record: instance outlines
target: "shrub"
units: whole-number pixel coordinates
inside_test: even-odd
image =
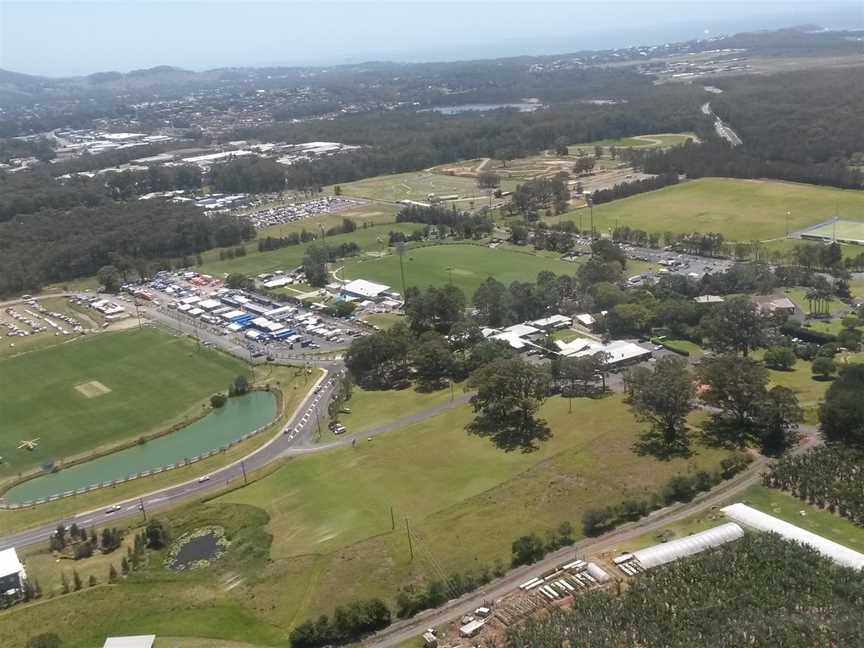
[[[215,409],[221,408],[226,404],[227,400],[227,396],[222,393],[218,393],[211,396],[210,400],[211,406]]]
[[[765,351],[764,358],[765,365],[771,369],[788,371],[795,365],[796,361],[795,353],[789,347],[771,347]]]

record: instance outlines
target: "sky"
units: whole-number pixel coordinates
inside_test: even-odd
[[[864,28],[864,0],[607,0],[603,1],[437,0],[318,0],[314,2],[215,0],[54,0],[0,0],[0,69],[49,76],[71,76],[111,70],[124,71],[165,64],[195,70],[234,66],[327,65],[375,60],[408,61],[443,61],[658,44],[707,36],[814,23],[833,28]]]

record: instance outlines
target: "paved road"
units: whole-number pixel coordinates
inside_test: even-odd
[[[709,102],[705,102],[701,107],[702,114],[714,118],[714,124],[717,135],[728,142],[733,147],[743,144],[743,142],[731,127],[714,114]]]

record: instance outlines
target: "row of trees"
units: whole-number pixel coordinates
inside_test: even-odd
[[[396,217],[396,222],[421,223],[440,227],[444,225],[455,238],[462,239],[477,239],[490,234],[494,225],[492,220],[489,216],[480,214],[473,215],[440,206],[434,206],[427,207],[415,205],[410,205],[400,209]]]
[[[790,492],[793,496],[847,518],[859,526],[864,526],[864,492],[861,487],[861,474],[864,463],[864,453],[861,448],[834,445],[815,449],[802,455],[785,457],[773,465],[770,471],[763,478],[765,485]]]
[[[667,186],[678,184],[679,178],[678,173],[665,173],[652,178],[648,178],[617,184],[614,187],[606,189],[600,189],[592,192],[590,199],[596,205],[654,190],[660,189]]]
[[[715,472],[700,471],[690,475],[679,475],[670,479],[659,492],[640,498],[629,498],[615,504],[587,509],[583,514],[582,521],[583,532],[589,537],[601,535],[624,523],[636,521],[654,511],[674,503],[692,501],[698,493],[707,491],[725,479],[729,479],[746,468],[753,459],[747,454],[742,452],[722,460],[720,470]]]
[[[355,642],[368,634],[389,626],[392,620],[391,612],[384,602],[376,598],[366,600],[356,601],[336,607],[332,619],[324,614],[315,621],[307,621],[300,624],[293,629],[290,635],[291,647],[296,648],[315,648]]]

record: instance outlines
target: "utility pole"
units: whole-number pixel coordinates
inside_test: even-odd
[[[391,505],[390,509],[391,525],[391,530],[395,532],[395,516],[393,507]]]
[[[397,244],[397,252],[399,256],[401,277],[403,292],[403,302],[406,297],[407,290],[406,285],[405,275],[404,268],[404,262],[405,244],[401,242]]]
[[[413,547],[410,530],[408,518],[406,516],[405,521],[406,527],[406,531],[409,547],[410,559],[413,563],[414,556]]]
[[[143,500],[143,498],[139,498],[139,509],[142,513],[144,518],[145,523],[147,520],[147,516]]]
[[[243,476],[244,481],[244,485],[248,484],[247,473],[246,475],[245,466],[245,462],[241,460],[241,469]]]

